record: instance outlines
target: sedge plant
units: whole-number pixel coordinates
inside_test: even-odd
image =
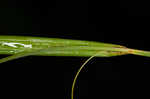
[[[139,50],[128,48],[124,46],[119,45],[111,44],[106,43],[89,41],[77,40],[66,39],[56,38],[35,37],[23,36],[7,36],[1,35],[0,38],[0,54],[6,55],[10,55],[6,57],[1,59],[0,58],[0,63],[2,63],[15,59],[23,57],[32,55],[41,56],[68,56],[85,57],[89,57],[78,70],[75,76],[72,84],[71,95],[71,99],[74,99],[74,90],[76,82],[80,72],[87,63],[90,60],[94,57],[110,57],[124,55],[130,54],[139,55],[143,56],[150,57],[150,52],[148,51]]]

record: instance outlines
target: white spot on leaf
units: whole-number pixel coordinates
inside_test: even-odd
[[[4,45],[5,45],[16,48],[19,47],[16,45],[19,45],[26,48],[32,48],[32,45],[30,44],[28,44],[16,43],[5,42],[1,44]]]

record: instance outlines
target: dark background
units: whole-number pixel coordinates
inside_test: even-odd
[[[57,1],[51,0],[47,1],[41,0],[40,1],[34,0],[0,0],[0,35],[24,35],[29,36],[52,37],[84,40],[95,41],[118,44],[137,49],[150,50],[149,42],[150,22],[150,9],[149,2],[145,0],[140,1],[124,0],[97,0],[99,1],[93,0],[65,0]],[[21,97],[28,97],[30,94],[33,97],[39,97],[43,98],[47,96],[50,98],[54,95],[56,99],[59,97],[61,99],[70,99],[70,93],[72,81],[74,76],[78,69],[81,65],[87,58],[79,57],[50,57],[31,56],[11,61],[6,63],[0,64],[0,81],[4,84],[1,84],[1,89],[5,94],[9,92],[6,96],[10,96],[13,91],[12,97],[20,97],[17,95],[21,95]],[[113,97],[117,98],[124,97],[143,97],[148,95],[144,88],[149,89],[149,69],[150,59],[145,57],[130,55],[115,57],[107,58],[95,58],[89,62],[81,73],[76,87],[76,99],[83,99],[92,96],[92,98]]]

